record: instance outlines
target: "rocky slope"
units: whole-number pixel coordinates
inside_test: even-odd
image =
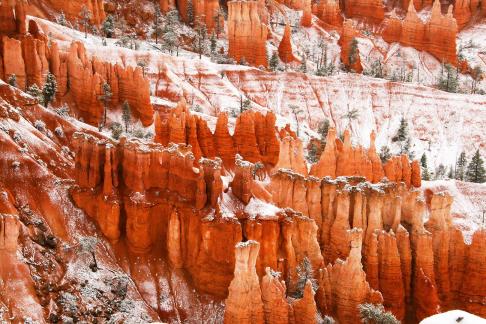
[[[420,164],[405,154],[392,155],[383,162],[378,153],[380,146],[391,143],[401,117],[409,119],[413,155],[429,154],[432,163],[453,163],[460,149],[478,147],[484,153],[484,96],[445,93],[422,85],[390,81],[341,72],[335,76],[319,77],[294,71],[274,72],[235,64],[217,64],[182,49],[180,57],[159,53],[150,41],[142,41],[139,51],[116,47],[112,38],[103,47],[101,39],[48,21],[62,11],[72,23],[84,5],[93,13],[91,24],[98,25],[109,12],[128,17],[132,13],[150,13],[145,2],[102,1],[15,1],[0,4],[0,167],[0,320],[8,322],[55,322],[284,323],[320,323],[326,315],[341,323],[360,323],[358,305],[365,303],[381,304],[403,323],[416,323],[429,316],[458,308],[486,318],[486,275],[485,230],[476,214],[484,203],[484,185],[443,182],[422,182]],[[228,2],[227,35],[228,55],[256,66],[269,65],[266,51],[278,39],[280,59],[290,66],[302,63],[301,46],[291,31],[292,15],[299,14],[298,24],[315,31],[342,27],[339,41],[328,45],[338,47],[342,62],[357,73],[366,68],[365,45],[352,41],[364,34],[362,24],[383,26],[382,35],[458,65],[455,48],[440,45],[456,38],[446,27],[461,29],[483,14],[479,3],[458,2],[446,12],[439,2],[413,1],[392,5],[374,1],[321,1],[317,6],[310,1],[254,2]],[[190,23],[192,14],[211,31],[216,21],[207,17],[219,11],[217,2],[160,1],[161,10],[177,7],[183,20]],[[33,84],[42,87],[49,72],[57,78],[56,98],[47,109],[25,91]],[[330,127],[315,163],[308,163],[305,157],[320,122],[330,119]],[[121,111],[124,102],[130,105],[131,128],[154,136],[136,136],[127,129],[118,137],[109,135],[108,125],[126,122]],[[432,7],[429,22],[422,23],[415,11]],[[288,15],[280,28],[268,28],[278,15]],[[111,87],[110,103],[101,100],[105,83]],[[132,23],[144,38],[144,21],[138,17]],[[403,21],[389,12],[400,13],[409,8]],[[416,29],[423,29],[422,39],[410,34]],[[4,83],[16,75],[16,87]],[[358,117],[349,119],[350,109],[356,110]],[[251,109],[241,111],[247,98]]]

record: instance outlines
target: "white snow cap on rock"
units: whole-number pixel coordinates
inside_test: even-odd
[[[462,324],[486,324],[486,319],[477,316],[461,310],[454,310],[438,314],[427,318],[421,321],[420,324],[455,324],[459,323]]]

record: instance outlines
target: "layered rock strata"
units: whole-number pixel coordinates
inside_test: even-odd
[[[228,55],[238,62],[245,61],[254,66],[262,66],[267,67],[266,43],[268,32],[267,26],[263,24],[259,16],[259,3],[256,1],[230,1],[228,4],[228,38],[229,46]]]
[[[410,46],[420,50],[426,51],[435,56],[438,60],[448,62],[456,65],[458,62],[456,51],[456,38],[458,30],[458,25],[454,17],[451,5],[445,15],[442,14],[440,1],[436,0],[433,5],[430,20],[424,23],[416,12],[416,8],[413,1],[409,2],[407,14],[403,21],[395,17],[387,18],[384,22],[385,27],[382,33],[384,39],[388,42],[398,42],[406,46]]]

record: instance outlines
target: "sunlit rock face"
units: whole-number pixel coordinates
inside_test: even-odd
[[[228,4],[228,38],[229,46],[228,55],[238,62],[245,61],[254,66],[267,66],[268,62],[265,45],[268,33],[267,26],[263,24],[259,15],[259,5],[257,1],[230,1]]]

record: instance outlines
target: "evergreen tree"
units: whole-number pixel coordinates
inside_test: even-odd
[[[196,35],[193,40],[192,46],[194,51],[199,54],[199,58],[201,59],[203,54],[207,53],[209,49],[209,43],[207,35],[207,30],[205,25],[204,24],[200,24],[198,23],[195,29]]]
[[[349,54],[348,56],[349,68],[352,69],[352,65],[357,62],[358,52],[358,42],[356,38],[353,38],[352,42],[351,40],[351,44]]]
[[[62,10],[60,14],[57,18],[56,16],[56,23],[60,24],[58,25],[66,26],[68,25],[65,15],[63,11]]]
[[[161,29],[162,37],[162,45],[171,55],[175,49],[178,56],[178,50],[179,52],[180,42],[179,40],[180,36],[180,25],[179,14],[176,9],[171,9],[166,15],[165,26]]]
[[[316,291],[318,287],[317,281],[314,277],[314,272],[310,260],[306,257],[304,257],[300,264],[297,266],[296,270],[298,279],[297,280],[296,288],[293,294],[293,298],[302,298],[304,293],[305,286],[308,280],[312,283],[313,290]]]
[[[323,120],[325,121],[320,122],[318,128],[318,132],[320,136],[320,140],[322,144],[325,144],[330,125],[330,123],[328,119]]]
[[[307,158],[308,162],[312,163],[316,163],[319,159],[317,152],[317,147],[315,143],[311,143],[309,149],[308,148],[308,153]]]
[[[242,96],[240,96],[240,114],[250,109],[251,107],[251,102],[248,98],[244,100]]]
[[[435,180],[440,180],[444,179],[444,178],[446,174],[446,169],[444,165],[443,164],[439,164],[439,165],[435,171],[435,175],[434,176]]]
[[[443,64],[442,67],[441,72],[438,83],[437,87],[441,90],[454,93],[458,92],[459,84],[458,72],[456,68],[449,64]]]
[[[162,34],[162,30],[160,27],[160,22],[161,14],[160,7],[157,3],[155,6],[154,20],[153,33],[153,34],[155,37],[156,44],[158,44],[158,39],[161,34]]]
[[[391,157],[392,155],[390,149],[387,145],[385,145],[381,147],[379,155],[382,162],[383,163],[387,162]]]
[[[398,142],[396,141],[402,142],[406,141],[408,137],[408,123],[404,117],[402,117],[400,121],[399,129],[398,129],[397,133],[392,139],[393,142]]]
[[[277,51],[274,51],[269,61],[269,69],[272,71],[276,71],[278,67],[279,63],[279,59]]]
[[[363,323],[368,324],[401,324],[396,318],[391,312],[386,312],[383,305],[376,305],[366,303],[368,304],[360,304],[359,307],[360,316]]]
[[[111,38],[113,35],[115,27],[115,21],[113,15],[109,14],[104,21],[102,26],[102,30],[104,34],[107,38]]]
[[[194,11],[193,2],[192,0],[188,0],[187,3],[187,19],[188,24],[192,25],[194,22]]]
[[[103,116],[103,121],[102,125],[103,127],[106,126],[107,112],[107,110],[113,94],[112,94],[110,85],[109,84],[105,82],[102,87],[103,91],[103,93],[99,98],[99,99],[103,104],[104,111]]]
[[[123,126],[119,123],[116,122],[112,124],[110,128],[111,130],[111,135],[113,139],[118,140],[123,132]]]
[[[46,81],[42,91],[44,102],[45,107],[46,107],[54,100],[57,90],[57,82],[55,76],[51,73],[49,72],[46,78]]]
[[[307,63],[306,59],[307,61],[305,54],[302,58],[302,62],[301,63],[300,68],[299,68],[302,73],[307,73]]]
[[[421,162],[422,172],[422,179],[428,181],[430,180],[430,176],[428,168],[427,158],[424,152],[423,154],[420,161]]]
[[[42,104],[43,102],[43,97],[42,90],[36,85],[38,84],[34,84],[28,88],[27,91],[28,94],[37,99],[38,102]]]
[[[216,36],[214,32],[212,32],[210,38],[210,50],[213,55],[216,51],[217,47],[217,40]]]
[[[458,180],[464,181],[465,180],[465,176],[467,165],[467,161],[466,154],[463,150],[459,156],[459,157],[456,163],[455,179]]]
[[[468,166],[466,174],[466,177],[468,181],[476,183],[484,183],[486,180],[486,171],[484,167],[484,161],[482,158],[478,149],[473,156]]]
[[[17,87],[17,78],[15,74],[12,74],[8,77],[7,82],[8,84],[13,87]]]
[[[88,28],[92,17],[92,13],[89,10],[84,4],[80,12],[81,22],[83,24],[85,31],[85,38],[87,38]]]
[[[125,101],[122,106],[122,119],[125,125],[125,132],[128,132],[128,126],[130,125],[131,119],[131,109],[129,104],[128,101]]]
[[[300,128],[299,116],[305,112],[297,106],[295,105],[290,105],[289,107],[291,110],[292,114],[293,114],[296,125],[296,132],[297,136],[299,136]]]

